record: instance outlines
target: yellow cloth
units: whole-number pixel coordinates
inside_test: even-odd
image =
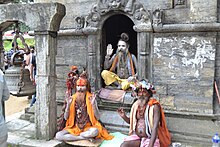
[[[113,137],[113,136],[109,134],[107,130],[103,127],[102,126],[95,117],[93,109],[89,99],[92,95],[91,93],[87,92],[86,94],[86,98],[87,112],[89,116],[90,120],[91,123],[87,123],[82,131],[81,131],[77,125],[75,125],[75,110],[76,94],[73,95],[73,100],[70,106],[69,118],[67,119],[66,126],[64,129],[68,131],[69,133],[74,135],[76,136],[80,135],[81,132],[86,131],[90,128],[93,127],[97,128],[99,132],[99,134],[95,137],[98,138],[99,138],[107,140],[111,140]]]
[[[102,78],[103,78],[106,85],[109,85],[116,81],[118,81],[118,82],[121,86],[122,89],[125,90],[129,88],[130,86],[130,81],[129,83],[127,79],[120,79],[117,74],[116,74],[112,72],[107,70],[103,70],[101,74]]]

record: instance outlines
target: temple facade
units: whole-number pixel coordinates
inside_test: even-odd
[[[184,142],[191,144],[210,144],[212,136],[217,132],[220,132],[220,98],[217,96],[220,85],[220,46],[219,44],[220,40],[219,33],[220,29],[219,16],[219,1],[215,0],[157,0],[153,1],[149,0],[73,0],[35,0],[35,4],[27,4],[25,12],[27,19],[21,18],[15,12],[19,7],[13,7],[15,18],[9,15],[3,15],[0,20],[1,26],[4,26],[12,20],[18,20],[25,23],[31,19],[34,23],[27,23],[31,27],[36,38],[37,58],[37,97],[39,101],[35,110],[37,129],[37,138],[52,138],[55,128],[51,128],[50,124],[56,123],[56,119],[50,117],[54,116],[54,109],[59,117],[60,108],[64,99],[66,87],[65,83],[67,75],[71,66],[75,65],[82,69],[85,67],[88,72],[90,84],[91,82],[92,91],[96,91],[104,86],[103,81],[100,74],[103,69],[104,60],[106,53],[106,46],[111,43],[114,49],[116,48],[118,37],[122,32],[127,32],[130,37],[130,52],[137,56],[138,63],[138,67],[137,71],[139,80],[145,78],[154,84],[157,92],[154,96],[158,99],[164,108],[167,120],[168,128],[171,132],[173,141]],[[116,113],[117,107],[124,105],[128,110],[132,102],[126,100],[124,104],[105,102],[99,103],[100,109],[102,113],[101,121],[112,131],[121,131],[126,132],[127,127]],[[56,13],[51,13],[48,4],[52,2],[58,4],[50,8],[54,8]],[[47,3],[47,9],[38,15],[33,15],[39,13],[37,6],[42,6],[41,10],[46,7],[44,3]],[[2,5],[2,10],[9,9],[10,5]],[[41,121],[44,117],[49,118],[45,121]],[[32,8],[31,5],[36,5],[36,9]],[[49,22],[44,26],[43,21]],[[38,25],[38,21],[43,24]],[[109,123],[109,118],[113,118]],[[38,116],[43,113],[44,115]]]
[[[130,49],[131,53],[135,54],[138,60],[138,79],[147,78],[154,84],[157,91],[156,97],[158,98],[166,112],[168,127],[173,136],[173,140],[179,141],[198,142],[211,142],[211,137],[215,132],[219,132],[219,122],[220,106],[214,85],[215,81],[219,86],[219,39],[218,35],[219,25],[218,1],[188,0],[159,0],[155,1],[143,0],[123,0],[119,1],[99,0],[89,0],[75,2],[65,1],[67,13],[62,22],[58,37],[58,48],[56,58],[57,82],[56,88],[58,92],[57,99],[63,99],[65,76],[71,65],[75,65],[87,68],[89,75],[90,81],[94,91],[101,88],[103,84],[100,74],[103,69],[104,58],[106,54],[106,46],[111,43],[115,49],[118,37],[122,32],[127,32],[130,36]],[[116,126],[120,127],[124,123],[116,121],[118,119],[115,114],[113,124],[109,123],[108,118],[103,116],[103,121],[107,123],[109,127],[117,130]],[[108,109],[112,110],[111,115],[115,112],[114,104],[107,103],[103,103],[99,107],[103,110]],[[105,107],[112,105],[111,109]],[[107,110],[103,112],[105,114]]]

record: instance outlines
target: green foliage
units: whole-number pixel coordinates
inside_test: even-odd
[[[3,42],[3,46],[5,51],[9,51],[12,47],[12,40],[4,40]],[[25,39],[25,43],[29,46],[35,46],[35,40],[33,39]],[[19,38],[18,40],[17,38],[18,45],[19,47],[24,48],[24,46]]]
[[[24,32],[22,33],[30,31],[30,27],[28,26],[24,23],[19,22],[18,26],[20,30],[20,32]],[[11,30],[15,30],[14,29],[16,25],[17,24],[12,24],[12,25],[8,27],[5,31]]]

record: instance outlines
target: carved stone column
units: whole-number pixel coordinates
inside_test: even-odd
[[[45,32],[35,32],[36,49],[37,57],[36,55],[37,69],[37,77],[36,79],[38,84],[37,85],[37,95],[36,93],[37,100],[35,106],[35,113],[36,133],[36,138],[40,139],[44,139],[48,140],[53,138],[57,129],[57,114],[55,84],[56,79],[56,75],[55,66],[56,68],[55,58],[57,50],[57,32],[43,31]]]
[[[137,33],[138,55],[138,78],[141,79],[146,78],[150,78],[148,77],[149,75],[149,70],[148,70],[150,66],[149,63],[150,62],[149,57],[150,59],[149,54],[149,49],[150,51],[149,44],[149,33],[144,32],[141,32]]]
[[[98,44],[100,39],[99,37],[97,28],[86,28],[82,31],[84,31],[84,33],[89,34],[88,37],[88,48],[87,50],[88,54],[87,67],[88,75],[92,90],[93,91],[97,90],[100,85],[100,78],[97,78],[97,76],[100,76],[100,69],[98,67],[99,63],[97,62],[100,61],[100,56],[98,54],[100,51],[100,46]]]
[[[97,89],[97,83],[98,83],[96,75],[100,72],[98,72],[97,63],[97,49],[98,51],[97,46],[97,35],[89,35],[88,38],[88,61],[87,65],[89,77],[90,82],[92,90],[93,91]]]
[[[138,32],[137,34],[137,38],[138,56],[137,54],[138,62],[138,78],[141,79],[146,78],[150,80],[152,79],[152,73],[151,68],[152,70],[151,53],[151,43],[152,29],[150,24],[145,24],[147,25],[136,25],[134,26],[134,30]]]

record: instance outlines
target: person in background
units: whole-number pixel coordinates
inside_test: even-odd
[[[31,46],[30,49],[30,57],[31,55],[30,62],[30,69],[29,67],[30,73],[30,78],[34,85],[36,85],[35,76],[36,78],[36,59],[35,50],[34,46]],[[32,107],[36,101],[36,93],[33,95],[32,94],[31,104],[30,102],[30,107]]]
[[[7,100],[8,100],[10,95],[9,90],[6,83],[5,79],[4,74],[0,68],[0,133],[1,131],[0,136],[0,147],[7,147],[7,140],[8,136],[6,122],[5,124],[5,119],[3,115],[3,107],[2,103]]]
[[[9,51],[5,51],[4,54],[5,59],[4,57],[5,66],[5,70],[6,70],[11,66],[12,66],[11,62],[11,58],[14,53],[14,42],[12,42],[12,47]]]

